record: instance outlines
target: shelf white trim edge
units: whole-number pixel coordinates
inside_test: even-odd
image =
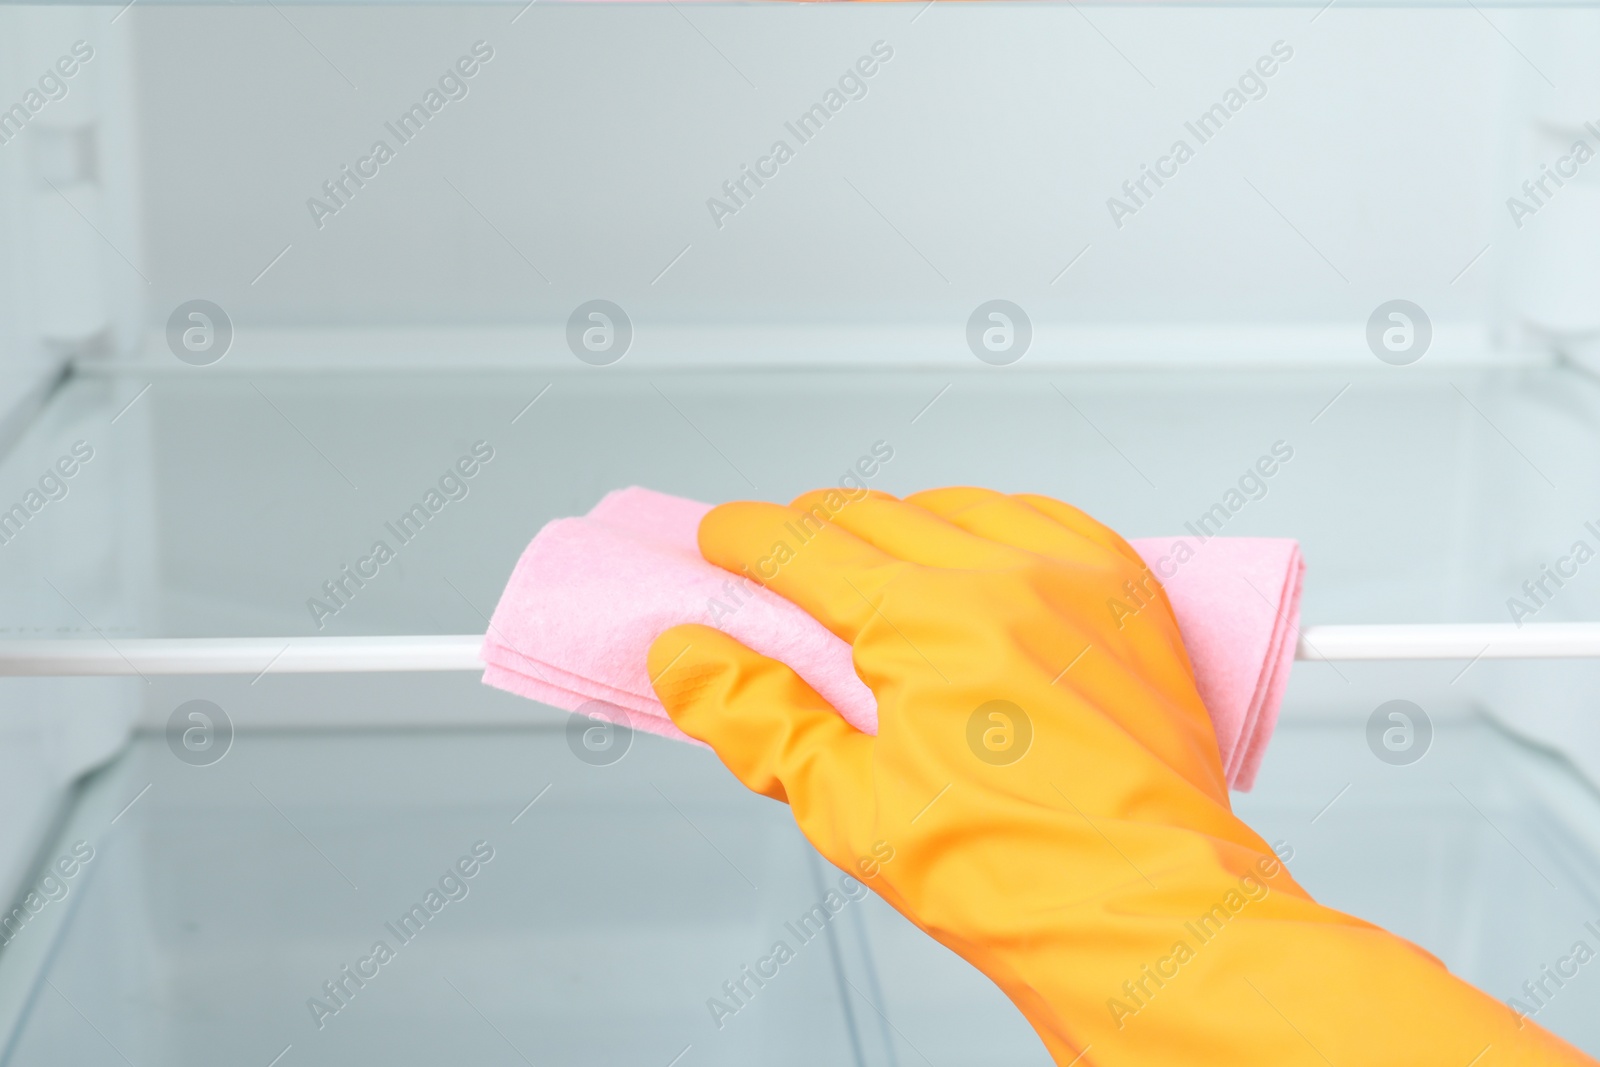
[[[1532,624],[1440,624],[1332,625],[1304,627],[1299,636],[1295,659],[1313,661],[1350,660],[1405,660],[1563,658],[1600,658],[1600,622]]]
[[[220,675],[224,674],[482,671],[480,635],[438,635],[334,637],[9,640],[0,641],[0,676]],[[1514,625],[1508,624],[1332,625],[1305,627],[1299,636],[1295,658],[1308,661],[1563,658],[1600,657],[1600,622]]]

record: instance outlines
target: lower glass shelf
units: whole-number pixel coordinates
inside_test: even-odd
[[[0,951],[0,1021],[11,1024],[4,1064],[77,1064],[596,1063],[693,1064],[1048,1064],[1043,1048],[1017,1012],[985,979],[870,895],[850,900],[820,927],[801,922],[840,880],[805,844],[782,806],[745,792],[709,753],[641,734],[614,763],[583,762],[554,717],[550,728],[241,732],[221,761],[201,766],[176,758],[164,736],[145,734],[81,786],[32,883],[44,902]],[[1427,756],[1407,767],[1374,760],[1359,721],[1285,722],[1254,793],[1236,798],[1242,815],[1287,854],[1296,876],[1322,899],[1411,937],[1498,998],[1512,997],[1600,924],[1600,800],[1563,762],[1473,719],[1438,723]],[[1600,1020],[1591,1009],[1600,981],[1585,969],[1547,1000],[1536,1019],[1592,1052],[1600,1052]],[[777,972],[758,987],[743,976],[757,965]]]

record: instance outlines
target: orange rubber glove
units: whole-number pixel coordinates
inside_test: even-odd
[[[741,502],[714,508],[700,525],[699,544],[708,561],[763,582],[852,644],[855,668],[879,702],[879,734],[860,734],[790,669],[703,625],[677,626],[656,640],[649,659],[657,693],[679,728],[708,744],[748,788],[790,804],[801,831],[827,860],[863,880],[902,914],[992,978],[1028,1018],[1059,1065],[1415,1065],[1594,1064],[1580,1052],[1449,973],[1436,959],[1401,938],[1312,901],[1261,839],[1232,813],[1214,735],[1165,596],[1120,630],[1105,605],[1145,564],[1119,536],[1070,506],[1048,498],[949,488],[907,498],[838,490],[809,494],[789,506]]]

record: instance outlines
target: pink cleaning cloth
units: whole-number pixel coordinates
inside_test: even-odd
[[[755,588],[701,558],[696,532],[709,505],[636,487],[610,492],[587,516],[554,520],[539,532],[521,556],[495,611],[481,653],[485,683],[571,712],[598,700],[637,729],[692,742],[672,722],[654,694],[647,668],[647,652],[656,635],[689,621],[714,625],[756,651],[787,663],[855,727],[876,734],[876,699],[853,670],[850,647],[793,603],[764,588]],[[1297,543],[1289,539],[1168,537],[1130,541],[1165,587],[1189,655],[1198,691],[1213,720],[1229,787],[1246,791],[1252,786],[1276,721],[1296,643],[1303,564]]]

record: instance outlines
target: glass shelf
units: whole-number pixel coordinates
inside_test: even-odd
[[[836,1064],[952,1063],[1047,1064],[1042,1048],[1018,1013],[981,976],[873,897],[847,903],[822,934],[801,943],[787,927],[835,886],[839,874],[816,858],[779,805],[745,792],[708,753],[641,734],[617,763],[595,767],[573,758],[557,715],[543,729],[240,733],[223,761],[198,767],[175,760],[163,737],[147,735],[85,784],[44,858],[50,863],[86,841],[94,856],[0,957],[0,993],[22,1009],[6,1065],[59,1064],[267,1062],[290,1046],[294,1063],[574,1062]],[[1600,918],[1600,800],[1563,762],[1474,719],[1440,723],[1431,751],[1415,765],[1393,768],[1371,758],[1358,722],[1296,722],[1279,731],[1258,791],[1238,801],[1242,814],[1271,840],[1292,847],[1291,869],[1320,898],[1414,939],[1496,997],[1510,996]],[[1600,1052],[1596,976],[1582,972],[1538,1018],[1590,1052]],[[479,842],[493,854],[402,944],[392,925]],[[718,1027],[707,1004],[782,939],[797,950],[772,979]],[[307,1006],[347,964],[377,973],[320,1017]],[[399,947],[387,964],[359,963],[378,939]]]

